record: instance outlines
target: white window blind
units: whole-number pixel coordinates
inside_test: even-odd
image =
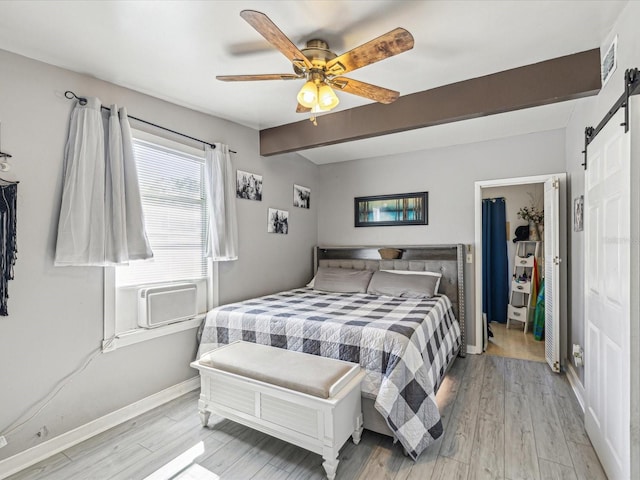
[[[142,140],[134,139],[134,155],[136,159],[143,208],[147,233],[154,255],[152,260],[137,262],[116,268],[116,283],[117,287],[208,278],[205,249],[207,213],[204,192],[204,169],[203,158]]]

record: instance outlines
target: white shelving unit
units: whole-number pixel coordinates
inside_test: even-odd
[[[532,309],[531,289],[532,285],[532,279],[534,272],[534,259],[538,259],[538,267],[542,266],[541,262],[542,242],[538,241],[522,241],[516,243],[516,247],[513,277],[511,282],[510,295],[507,316],[507,323],[506,328],[508,329],[511,321],[515,321],[524,323],[524,333],[526,334],[530,320]]]

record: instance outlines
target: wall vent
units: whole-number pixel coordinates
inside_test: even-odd
[[[197,286],[193,283],[177,284],[142,288],[138,290],[138,326],[145,328],[155,328],[160,326],[194,317],[197,313]]]
[[[602,87],[606,84],[616,69],[617,65],[617,48],[618,36],[616,35],[606,53],[602,59],[601,64],[601,71]]]

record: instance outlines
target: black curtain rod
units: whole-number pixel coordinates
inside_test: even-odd
[[[134,116],[128,115],[128,118],[132,119],[137,121],[171,133],[190,139],[203,144],[208,145],[212,148],[216,148],[215,144],[187,135],[182,133],[159,125],[142,119]],[[87,99],[83,97],[78,97],[74,92],[70,91],[66,91],[64,96],[68,99],[77,99],[80,105],[86,105]],[[107,107],[101,105],[101,109],[111,111],[111,109]],[[232,150],[228,150],[232,153],[236,154],[237,152]]]

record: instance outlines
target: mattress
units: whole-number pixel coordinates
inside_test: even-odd
[[[330,293],[301,288],[218,307],[208,313],[202,332],[198,355],[237,340],[241,340],[359,363],[366,373],[361,387],[363,396],[374,399],[376,408],[410,456],[414,459],[444,432],[435,399],[435,395],[448,366],[460,347],[460,326],[454,316],[450,300],[442,294],[428,299],[402,298],[364,294]]]

